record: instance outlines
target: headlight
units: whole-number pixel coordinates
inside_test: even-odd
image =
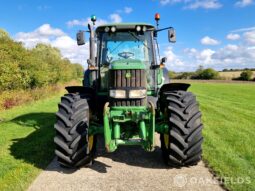
[[[141,26],[136,26],[136,29],[138,32],[141,31]]]
[[[106,33],[110,31],[110,28],[108,27],[106,27],[105,30]]]
[[[124,90],[110,90],[110,97],[117,98],[126,98],[126,91]]]
[[[146,97],[146,95],[147,91],[145,90],[130,90],[129,93],[129,98],[142,98]]]
[[[111,32],[114,32],[112,33],[116,32],[116,27],[114,26],[111,27]]]

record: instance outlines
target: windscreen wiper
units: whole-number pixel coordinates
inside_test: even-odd
[[[111,50],[109,52],[110,54],[114,52],[117,48],[119,48],[121,44],[123,44],[124,41],[121,42]]]
[[[141,41],[145,47],[147,47],[150,51],[150,47],[149,47],[143,42],[135,35],[131,32],[129,31],[128,30],[129,35],[130,33],[132,37],[133,37],[140,42]]]

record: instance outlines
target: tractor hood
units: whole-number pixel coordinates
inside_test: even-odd
[[[139,61],[141,60],[129,59],[121,59],[119,60],[113,61],[110,66],[111,69],[113,70],[130,69],[146,69],[146,67],[144,63],[145,62]]]

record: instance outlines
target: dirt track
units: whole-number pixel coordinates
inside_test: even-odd
[[[162,160],[160,148],[158,146],[155,151],[151,153],[147,153],[138,147],[121,147],[114,153],[105,153],[102,142],[102,139],[98,146],[98,156],[92,167],[75,170],[60,168],[55,158],[46,170],[41,173],[29,188],[30,191],[49,190],[59,190],[63,191],[68,190],[75,190],[90,191],[94,190],[98,191],[105,190],[109,191],[116,190],[142,190],[140,191],[148,190],[159,191],[168,190],[186,190],[203,191],[208,190],[212,191],[223,190],[213,176],[205,166],[203,162],[201,162],[196,166],[178,169],[165,166]]]

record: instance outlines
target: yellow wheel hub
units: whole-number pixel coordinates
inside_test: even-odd
[[[168,134],[164,134],[164,140],[165,146],[168,150],[169,146],[169,135]]]
[[[92,134],[90,137],[89,135],[89,151],[91,151],[93,147],[94,137]]]

